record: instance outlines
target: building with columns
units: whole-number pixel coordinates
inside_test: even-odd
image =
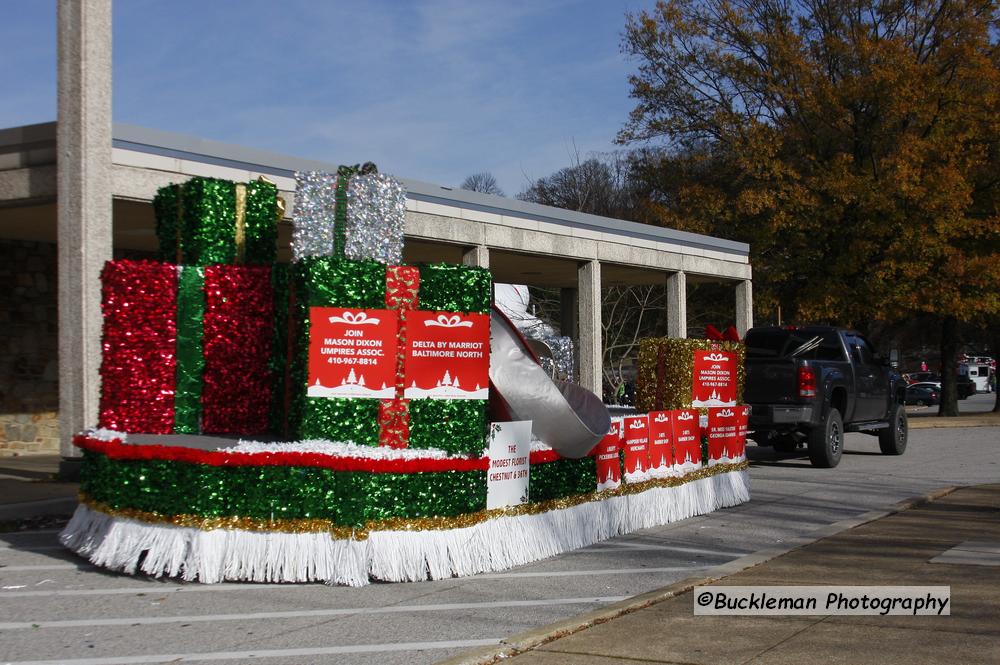
[[[0,274],[4,275],[0,330],[0,449],[51,450],[72,457],[71,434],[97,423],[101,324],[99,274],[104,262],[114,257],[151,255],[156,245],[152,199],[159,187],[200,175],[246,182],[262,175],[277,183],[290,216],[294,206],[294,171],[336,171],[335,165],[111,122],[111,4],[110,0],[58,1],[58,121],[0,130]],[[408,191],[404,262],[447,261],[491,268],[495,281],[561,288],[563,309],[562,333],[574,336],[579,357],[579,383],[601,394],[601,288],[610,285],[667,284],[669,336],[686,337],[686,286],[689,281],[723,282],[734,288],[736,309],[733,317],[741,334],[752,326],[751,275],[748,244],[575,212],[401,178]],[[279,223],[279,259],[288,260],[291,219]]]

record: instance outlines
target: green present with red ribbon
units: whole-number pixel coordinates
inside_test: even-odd
[[[298,173],[292,251],[297,260],[289,270],[287,315],[277,336],[287,341],[287,363],[284,404],[275,405],[275,420],[289,439],[326,439],[363,445],[441,449],[451,453],[481,454],[485,443],[489,353],[488,312],[492,301],[491,278],[488,270],[456,265],[404,266],[391,263],[400,256],[404,198],[392,181],[368,168],[343,168],[336,174]],[[421,345],[441,344],[441,349],[415,348],[411,343],[412,320],[418,320]],[[458,376],[459,369],[476,361],[468,382]],[[417,367],[432,371],[440,364],[440,378],[413,373]],[[381,193],[394,205],[385,207],[376,194]],[[389,238],[388,248],[371,239]]]
[[[434,448],[454,452],[481,454],[485,437],[488,388],[488,316],[491,282],[489,271],[461,266],[435,265],[419,268],[324,257],[307,257],[289,268],[288,316],[280,334],[288,343],[285,404],[274,409],[278,414],[285,413],[283,437],[291,440],[324,439],[376,446]],[[464,348],[442,349],[439,354],[452,356],[455,363],[477,354],[482,368],[477,378],[464,387],[455,369],[442,368],[449,377],[448,386],[415,387],[416,377],[407,374],[408,367],[427,357],[426,350],[409,345],[411,319],[437,324],[421,328],[440,331],[441,344]],[[477,335],[478,342],[448,341]],[[474,320],[479,327],[461,325]],[[419,398],[407,396],[417,389]]]

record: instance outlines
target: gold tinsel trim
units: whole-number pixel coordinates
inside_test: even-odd
[[[691,408],[694,364],[694,350],[710,350],[715,347],[724,351],[732,351],[737,353],[737,404],[742,404],[745,379],[745,344],[738,342],[677,338],[647,338],[641,340],[637,363],[636,408],[642,412]],[[657,372],[662,354],[663,374],[660,378]],[[658,405],[657,392],[662,395],[662,403]]]
[[[689,473],[680,478],[653,479],[637,483],[622,484],[619,488],[501,509],[485,510],[453,517],[399,518],[368,522],[361,528],[355,529],[334,524],[330,519],[301,519],[267,520],[240,516],[210,517],[183,514],[169,515],[127,508],[117,509],[91,498],[82,491],[79,496],[80,502],[91,509],[113,517],[205,530],[224,529],[252,531],[267,531],[288,533],[327,532],[336,540],[366,540],[371,532],[384,531],[416,531],[452,529],[472,526],[495,518],[533,515],[615,497],[640,493],[655,488],[674,487],[720,474],[745,470],[750,467],[747,461],[734,464],[721,464]]]

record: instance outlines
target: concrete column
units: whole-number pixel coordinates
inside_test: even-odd
[[[673,338],[686,338],[687,334],[686,289],[686,273],[679,271],[668,276],[666,286],[667,314],[667,336]]]
[[[579,337],[578,347],[579,367],[579,384],[599,396],[602,394],[602,369],[603,365],[602,348],[601,266],[599,261],[592,260],[580,265],[578,269],[578,315]]]
[[[98,371],[101,358],[101,288],[99,276],[105,261],[112,257],[112,201],[111,178],[112,125],[111,86],[112,57],[111,0],[57,0],[57,93],[58,107],[57,140],[58,288],[59,322],[59,397],[60,451],[65,459],[79,456],[71,444],[72,434],[97,423],[100,380]],[[75,465],[71,459],[63,464],[64,474],[71,474]]]
[[[745,336],[747,331],[753,326],[752,285],[751,280],[743,280],[736,285],[736,327],[741,338]]]
[[[467,266],[489,268],[489,247],[482,245],[478,245],[467,249],[463,252],[463,264]]]

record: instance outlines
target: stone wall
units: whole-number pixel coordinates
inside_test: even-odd
[[[0,239],[0,455],[22,452],[59,452],[58,419],[57,263],[56,244]]]

